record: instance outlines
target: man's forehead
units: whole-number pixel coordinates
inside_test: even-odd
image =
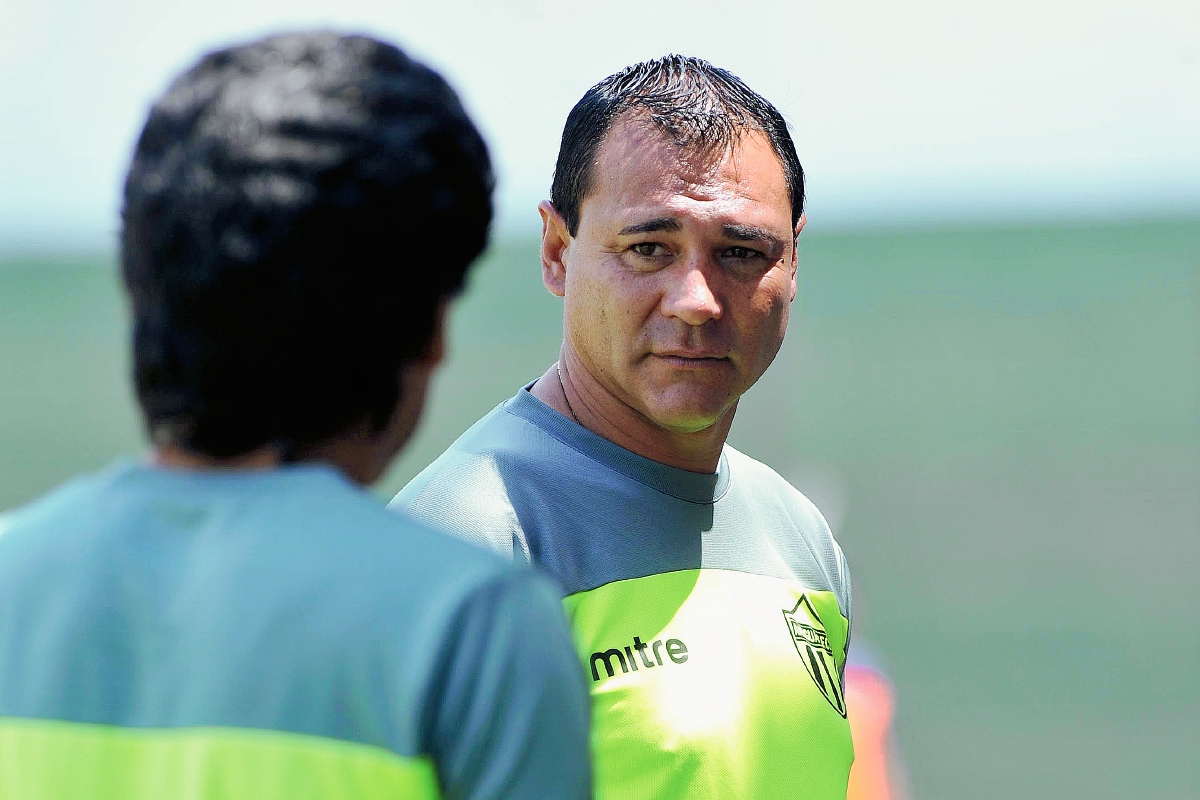
[[[732,143],[680,145],[647,120],[633,118],[616,120],[597,154],[590,190],[581,207],[581,218],[588,216],[584,209],[602,207],[609,222],[624,228],[631,226],[664,231],[678,226],[681,219],[700,205],[716,203],[733,216],[754,206],[761,213],[776,205],[790,226],[791,201],[782,163],[762,131],[745,128]],[[708,213],[719,214],[722,209],[714,206]]]

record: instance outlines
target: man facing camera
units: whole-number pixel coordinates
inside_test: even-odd
[[[0,518],[0,798],[56,798],[278,800],[304,798],[584,798],[590,795],[587,697],[558,599],[550,585],[530,571],[387,511],[362,488],[378,478],[414,430],[433,369],[442,357],[444,312],[487,239],[492,179],[486,147],[453,92],[435,72],[371,38],[325,33],[276,37],[210,54],[176,80],[153,108],[138,143],[125,188],[121,262],[132,313],[135,388],[155,450],[148,463],[122,462]]]
[[[476,424],[397,496],[392,505],[548,571],[559,582],[593,703],[592,747],[598,799],[845,798],[852,753],[842,678],[850,626],[850,586],[842,554],[818,510],[772,470],[725,444],[739,399],[767,369],[781,346],[797,284],[797,238],[804,224],[802,170],[784,121],[771,105],[734,76],[699,59],[672,56],[631,66],[591,88],[567,117],[550,200],[542,204],[542,276],[547,289],[563,299],[564,337],[558,363]]]

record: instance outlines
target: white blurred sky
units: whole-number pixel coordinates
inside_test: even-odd
[[[458,89],[487,136],[498,165],[500,220],[503,229],[536,228],[535,202],[547,193],[563,119],[585,88],[631,62],[673,51],[702,56],[733,71],[776,104],[791,122],[810,183],[810,217],[813,228],[937,221],[1137,216],[1200,212],[1200,3],[1195,0],[1013,0],[1003,3],[953,3],[934,0],[837,2],[616,0],[588,3],[372,0],[219,0],[174,4],[160,0],[0,0],[0,250],[60,249],[112,244],[121,176],[148,104],[172,76],[207,49],[277,30],[319,26],[381,34],[442,71]]]

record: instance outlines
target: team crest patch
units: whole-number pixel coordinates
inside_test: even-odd
[[[792,610],[782,611],[796,649],[816,686],[831,705],[842,717],[846,717],[846,708],[831,645],[820,617],[806,595],[801,596]]]

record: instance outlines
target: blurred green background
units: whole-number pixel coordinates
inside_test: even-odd
[[[742,401],[731,442],[777,468],[825,508],[851,561],[858,603],[856,633],[876,644],[897,683],[899,732],[917,798],[1198,798],[1200,786],[1200,219],[1073,226],[806,234],[801,239],[801,288],[786,346],[764,380]],[[98,258],[10,259],[0,267],[0,508],[19,504],[75,473],[145,447],[127,381],[126,325],[112,261]],[[451,351],[418,437],[378,490],[388,497],[471,423],[544,369],[556,357],[560,322],[558,302],[541,288],[535,240],[510,239],[494,245],[454,313]]]

